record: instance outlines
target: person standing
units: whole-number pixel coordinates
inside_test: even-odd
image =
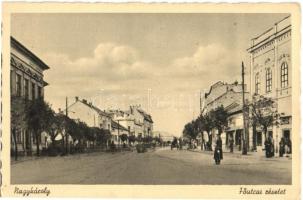
[[[229,142],[230,146],[230,153],[233,153],[233,149],[234,141],[232,137],[231,138]]]
[[[216,144],[214,154],[214,159],[216,163],[216,164],[220,164],[220,161],[223,160],[223,154],[222,145],[222,141],[220,135],[218,135],[218,137],[216,141]]]
[[[285,152],[285,141],[284,137],[282,137],[279,143],[279,157],[283,157],[283,156]]]

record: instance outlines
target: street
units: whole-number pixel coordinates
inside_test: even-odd
[[[211,152],[195,152],[184,150],[180,151],[160,148],[146,153],[128,152],[108,153],[98,152],[94,153],[73,155],[66,157],[44,157],[34,160],[22,161],[12,164],[11,169],[11,178],[12,184],[203,184],[269,184],[291,184],[291,159],[287,158],[277,158],[267,159],[263,157],[249,156],[241,157],[225,153],[224,158],[221,165],[215,165]]]

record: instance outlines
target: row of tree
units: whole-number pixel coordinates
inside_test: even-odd
[[[227,126],[228,124],[228,114],[226,110],[225,110],[223,106],[220,106],[214,109],[213,109],[205,114],[200,114],[200,116],[196,119],[186,124],[183,131],[183,136],[189,138],[193,140],[197,140],[198,135],[201,134],[203,148],[209,150],[213,150],[211,149],[212,145],[212,139],[211,132],[214,128],[218,130],[218,134],[221,134]],[[206,132],[208,136],[208,142],[206,143],[205,141],[203,132]]]
[[[109,130],[105,130],[95,127],[92,128],[87,126],[84,122],[72,120],[67,116],[61,113],[55,113],[51,108],[49,104],[42,99],[37,99],[31,101],[21,97],[13,96],[11,98],[11,130],[12,140],[14,144],[14,155],[16,160],[18,155],[17,134],[21,133],[22,130],[26,130],[32,133],[32,137],[36,138],[35,139],[36,145],[36,152],[37,156],[40,156],[40,147],[41,135],[44,131],[50,136],[51,142],[51,147],[56,144],[55,140],[60,133],[62,139],[61,143],[65,149],[65,153],[67,153],[69,144],[68,143],[68,139],[70,135],[74,141],[78,141],[78,144],[83,144],[86,140],[100,145],[106,143],[111,137]],[[30,152],[33,147],[30,146]],[[31,145],[31,142],[28,143]]]
[[[217,129],[219,136],[228,126],[228,119],[229,115],[222,105],[214,109],[213,109],[206,113],[201,113],[198,118],[186,124],[183,131],[183,136],[191,139],[196,140],[199,134],[201,134],[202,142],[204,149],[211,150],[212,144],[212,138],[211,134],[212,130]],[[249,126],[253,127],[254,130],[258,127],[262,130],[266,138],[268,137],[267,132],[268,132],[268,128],[274,125],[279,126],[280,116],[277,111],[277,105],[273,99],[259,95],[254,95],[250,103],[247,100],[242,110],[243,114],[247,116]],[[203,132],[206,132],[208,136],[208,141],[206,144]],[[256,134],[255,130],[252,134]]]
[[[109,141],[111,140],[111,134],[109,130],[106,130],[95,127],[89,127],[83,122],[71,119],[63,113],[55,113],[52,109],[49,104],[42,99],[28,100],[22,97],[12,96],[11,99],[11,134],[14,148],[13,150],[16,161],[18,156],[18,142],[17,138],[23,129],[33,134],[29,137],[35,137],[36,155],[40,156],[41,152],[40,147],[41,136],[44,131],[49,135],[51,142],[49,148],[57,148],[58,142],[56,142],[56,138],[61,135],[62,140],[60,141],[62,153],[67,154],[69,150],[68,147],[70,146],[69,141],[70,135],[74,145],[77,141],[78,146],[84,145],[87,141],[98,146],[107,146]],[[161,139],[156,137],[154,138],[150,136],[144,137],[136,137],[133,135],[122,134],[118,136],[125,145],[126,142],[131,143],[139,142],[150,143],[153,141],[157,142],[161,142]],[[32,146],[30,146],[29,150],[31,155]],[[33,145],[30,141],[29,145]]]

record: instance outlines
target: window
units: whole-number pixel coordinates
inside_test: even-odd
[[[42,87],[38,86],[38,98],[42,98]]]
[[[266,71],[266,91],[267,93],[272,91],[272,73],[271,69],[268,68]]]
[[[286,62],[283,62],[281,66],[281,88],[285,88],[288,87],[288,66]]]
[[[29,80],[25,79],[24,80],[24,95],[27,100],[29,97]]]
[[[255,76],[255,93],[258,94],[260,93],[260,79],[259,74],[258,72]]]
[[[32,100],[34,100],[36,96],[35,93],[36,93],[35,90],[35,85],[36,84],[32,83],[32,92],[31,90],[32,96]]]
[[[21,96],[21,75],[17,74],[16,75],[16,94],[17,96]]]

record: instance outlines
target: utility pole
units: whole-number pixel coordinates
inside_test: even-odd
[[[202,112],[202,108],[201,95],[201,89],[199,94],[200,106],[200,115]]]
[[[245,103],[245,85],[244,74],[245,76],[244,69],[244,64],[242,60],[242,102],[243,106],[242,110],[243,116],[243,125],[242,144],[242,153],[243,155],[247,155],[247,154],[248,148],[247,150],[248,144],[248,132],[247,113],[246,113],[247,111]]]

